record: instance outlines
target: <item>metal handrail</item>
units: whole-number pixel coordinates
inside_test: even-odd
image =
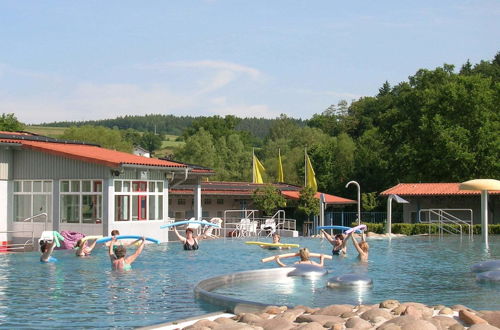
[[[462,237],[462,225],[466,225],[468,229],[469,238],[472,239],[472,233],[473,211],[470,209],[420,209],[419,212],[419,217],[418,219],[420,223],[437,223],[439,231],[439,235],[442,236],[444,231],[451,234],[457,234],[443,227],[446,224],[456,224],[459,228],[458,232]],[[463,211],[470,212],[470,221],[465,221],[446,211]],[[422,217],[421,215],[425,212],[429,214],[429,219],[426,221],[422,221]],[[433,220],[432,215],[436,215],[437,219]],[[429,230],[430,232],[430,225]]]
[[[45,219],[44,230],[47,230],[48,214],[44,212],[27,218],[21,221],[23,222],[27,222],[29,219],[33,225],[33,221],[32,220],[36,218],[41,216],[45,216]]]
[[[25,243],[17,243],[9,244],[5,247],[7,251],[12,250],[18,250],[22,249],[23,251],[26,250],[26,247],[30,242],[33,249],[34,247],[34,231],[32,230],[21,230],[17,231],[0,231],[0,234],[6,233],[4,234],[15,233],[21,233],[26,232],[31,233],[31,239],[27,239]]]

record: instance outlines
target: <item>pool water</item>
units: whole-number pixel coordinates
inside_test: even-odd
[[[278,252],[265,250],[253,245],[247,245],[241,240],[220,240],[202,241],[198,251],[183,251],[180,243],[176,242],[158,245],[147,245],[130,272],[120,273],[111,271],[106,248],[96,248],[90,258],[76,258],[73,251],[55,251],[53,255],[60,260],[54,264],[39,263],[39,253],[0,254],[0,328],[76,327],[81,328],[129,328],[166,322],[221,310],[195,298],[193,292],[195,285],[201,280],[220,275],[241,271],[277,267],[275,263],[260,263],[260,259]],[[359,264],[353,245],[348,243],[348,257],[334,256],[333,261],[326,261],[326,266],[331,273],[318,279],[290,278],[264,282],[252,281],[218,289],[217,292],[247,300],[280,305],[296,305],[323,306],[340,303],[375,303],[388,299],[447,305],[462,304],[475,309],[500,309],[500,284],[477,283],[470,269],[471,265],[483,260],[500,259],[500,236],[491,236],[489,250],[485,250],[480,237],[474,239],[451,237],[442,238],[418,236],[388,239],[370,239],[370,261],[366,264]],[[365,273],[373,279],[373,287],[365,290],[326,288],[326,281],[330,277],[352,272]],[[329,253],[331,246],[326,240],[303,238],[283,238],[285,243],[297,243],[313,252]],[[284,260],[292,264],[292,259]]]

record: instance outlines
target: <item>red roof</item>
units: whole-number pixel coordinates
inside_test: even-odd
[[[463,190],[459,190],[460,183],[401,183],[382,192],[380,195],[385,196],[389,195],[394,194],[402,196],[425,196],[448,195],[479,195],[481,191]],[[500,191],[489,191],[490,194],[500,194]]]
[[[92,145],[64,143],[45,142],[37,141],[10,139],[0,139],[1,143],[11,143],[20,144],[25,149],[34,150],[50,154],[102,165],[115,168],[125,164],[148,166],[168,167],[187,168],[185,164],[152,158],[145,157],[118,151],[107,149]]]
[[[358,203],[356,201],[340,197],[324,193],[324,197],[326,204],[354,204]],[[282,191],[282,194],[286,197],[290,198],[291,199],[299,199],[300,193],[299,191]],[[320,199],[321,194],[322,193],[318,192],[314,196],[318,199]]]
[[[257,184],[246,182],[234,182],[213,181],[209,182],[201,182],[202,195],[221,195],[244,196],[251,196],[256,189],[265,186],[265,184]],[[277,184],[273,184],[276,188],[280,190],[282,195],[286,198],[293,199],[298,199],[300,194],[301,187],[283,183],[279,183]],[[328,194],[324,194],[325,200],[327,204],[355,204],[358,202]],[[193,187],[181,187],[169,190],[171,195],[193,195]],[[314,196],[319,199],[321,194],[319,192]]]

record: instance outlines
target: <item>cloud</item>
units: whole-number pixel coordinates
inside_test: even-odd
[[[250,67],[230,62],[222,61],[204,60],[199,61],[176,61],[172,62],[160,63],[152,65],[144,65],[140,67],[145,68],[157,69],[180,68],[184,68],[202,70],[219,70],[248,75],[253,79],[258,79],[262,77],[262,73],[258,70]]]
[[[101,83],[93,81],[80,81],[57,75],[13,69],[1,65],[0,86],[0,113],[15,113],[20,121],[30,124],[58,121],[75,121],[105,119],[128,115],[141,115],[154,113],[195,116],[225,115],[273,117],[277,114],[266,105],[248,105],[233,94],[231,89],[222,91],[225,87],[239,79],[246,79],[246,83],[262,75],[259,71],[232,63],[208,61],[198,62],[176,62],[175,66],[194,68],[205,68],[210,71],[208,75],[201,77],[194,75],[195,79],[187,75],[182,77],[188,82],[187,86],[180,86],[176,80],[164,80],[159,83]],[[157,74],[148,77],[147,81],[159,81]]]

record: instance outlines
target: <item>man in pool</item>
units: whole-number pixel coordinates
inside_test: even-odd
[[[332,252],[333,255],[345,255],[347,250],[346,243],[347,245],[347,240],[345,239],[343,234],[338,234],[333,237],[324,230],[322,229],[321,231],[326,238],[333,247]]]
[[[113,236],[109,246],[109,253],[111,264],[113,270],[117,270],[126,271],[131,270],[131,265],[141,253],[143,249],[145,241],[144,237],[142,238],[141,243],[135,253],[130,256],[126,257],[126,250],[125,246],[118,246],[114,250],[114,245],[116,242],[116,237]]]

